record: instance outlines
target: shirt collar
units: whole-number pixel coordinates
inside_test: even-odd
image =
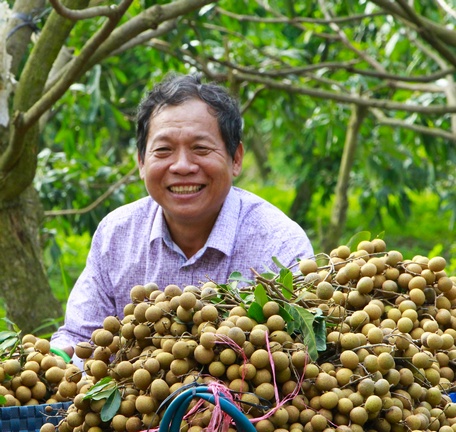
[[[232,187],[228,194],[205,246],[216,249],[228,256],[230,256],[234,248],[237,225],[241,206],[239,196]]]
[[[218,250],[229,257],[234,249],[236,228],[239,216],[240,208],[240,199],[232,187],[226,198],[209,237],[203,248],[197,253],[195,257],[200,257],[208,247]],[[153,222],[150,234],[150,242],[161,238],[169,248],[182,253],[177,245],[173,241],[170,234],[164,217],[162,208],[159,205]]]

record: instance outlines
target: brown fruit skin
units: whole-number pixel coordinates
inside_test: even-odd
[[[55,432],[55,425],[51,423],[46,423],[42,425],[40,429],[40,432]]]
[[[92,355],[93,351],[93,346],[88,342],[81,342],[77,344],[75,348],[75,352],[76,356],[82,359],[86,359],[90,357]]]

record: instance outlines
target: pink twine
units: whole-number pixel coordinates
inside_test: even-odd
[[[256,423],[262,420],[267,419],[280,409],[285,403],[292,399],[298,394],[304,379],[304,372],[307,365],[306,363],[304,366],[303,372],[294,390],[290,394],[286,396],[281,400],[280,399],[278,387],[276,379],[274,364],[269,341],[269,337],[266,337],[266,347],[271,365],[271,369],[272,373],[274,390],[276,405],[267,412],[264,416],[251,419],[251,423]]]
[[[222,395],[229,400],[233,401],[232,395],[225,385],[214,381],[208,384],[208,388],[210,389],[214,396],[215,401],[213,413],[210,423],[204,431],[212,432],[218,430],[221,428],[221,432],[227,432],[229,428],[231,421],[231,417],[222,410],[220,403],[220,395]]]

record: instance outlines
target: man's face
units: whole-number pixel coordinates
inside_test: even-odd
[[[166,219],[169,225],[195,222],[213,224],[230,189],[233,178],[240,174],[243,156],[243,147],[240,143],[233,160],[228,153],[221,136],[216,118],[209,113],[207,104],[198,99],[193,99],[176,106],[166,106],[151,118],[144,162],[139,161],[140,174],[151,197],[163,208]]]

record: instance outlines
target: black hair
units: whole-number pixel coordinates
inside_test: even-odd
[[[152,89],[141,102],[138,109],[137,120],[136,143],[140,159],[144,161],[151,117],[166,105],[176,106],[192,99],[200,99],[208,105],[209,111],[217,120],[220,132],[228,153],[233,158],[242,138],[242,119],[238,100],[229,94],[225,88],[217,84],[211,83],[202,83],[200,75],[180,75],[172,73],[165,76],[165,78]]]

